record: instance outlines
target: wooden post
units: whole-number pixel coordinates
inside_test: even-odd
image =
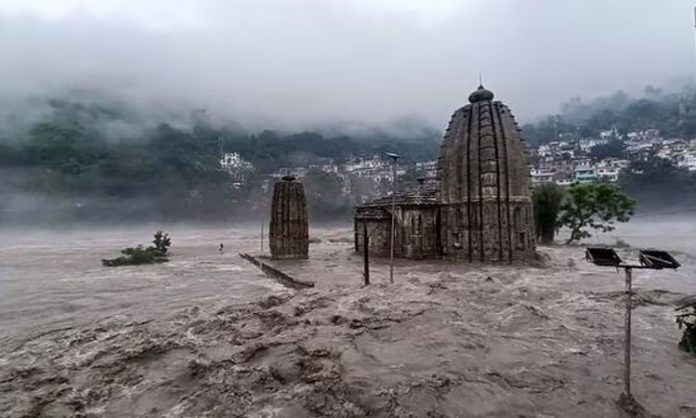
[[[363,225],[363,243],[364,265],[364,285],[370,285],[369,260],[369,238],[367,232],[367,226],[365,222]]]

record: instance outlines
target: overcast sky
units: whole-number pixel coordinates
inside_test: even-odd
[[[561,102],[576,94],[588,98],[622,89],[639,92],[646,84],[663,85],[696,75],[692,0],[90,0],[0,0],[0,94],[34,93],[79,87],[109,89],[141,101],[156,99],[207,107],[212,112],[240,120],[264,121],[294,127],[338,121],[383,122],[406,116],[419,117],[443,127],[453,110],[462,105],[482,74],[485,84],[523,121],[558,109]]]

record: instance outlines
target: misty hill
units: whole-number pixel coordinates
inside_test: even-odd
[[[526,139],[534,146],[556,140],[560,135],[583,138],[598,138],[600,132],[616,128],[619,133],[624,134],[628,132],[650,129],[658,129],[665,137],[696,138],[696,94],[689,87],[675,93],[647,85],[642,96],[634,97],[621,91],[586,102],[578,97],[573,98],[562,105],[560,113],[548,116],[536,123],[525,124],[522,128]]]
[[[79,92],[59,97],[30,100],[5,114],[0,127],[0,173],[4,180],[0,188],[0,220],[42,215],[41,209],[65,206],[60,216],[51,222],[61,222],[67,218],[116,220],[139,219],[193,219],[210,220],[249,216],[265,197],[268,175],[282,168],[305,167],[395,151],[411,162],[434,159],[437,153],[440,133],[426,126],[403,120],[396,126],[383,128],[353,126],[344,133],[335,125],[313,131],[287,132],[269,129],[253,132],[233,123],[214,121],[204,110],[146,112],[139,108],[103,95]],[[232,189],[227,171],[219,166],[222,151],[236,153],[255,167],[246,182]],[[349,214],[354,203],[348,199],[337,204],[335,197],[323,207],[320,198],[314,212],[344,216]],[[309,186],[307,190],[323,190],[335,185],[337,180],[324,173],[315,173],[317,187]]]
[[[125,101],[108,94],[91,91],[74,91],[60,95],[3,103],[0,125],[0,223],[36,221],[58,223],[77,219],[100,221],[149,220],[239,220],[257,218],[264,213],[272,173],[299,167],[309,168],[304,179],[313,220],[349,220],[354,205],[371,194],[382,193],[388,185],[364,179],[349,179],[353,195],[336,192],[345,189],[346,178],[314,168],[329,163],[341,164],[351,158],[378,155],[389,151],[401,153],[405,165],[437,158],[441,132],[415,119],[402,119],[390,125],[378,127],[327,121],[326,125],[303,131],[289,131],[274,129],[250,129],[237,122],[216,118],[205,111],[167,104],[151,107]],[[522,127],[524,136],[533,146],[563,137],[596,137],[603,131],[615,128],[619,133],[657,128],[666,136],[696,137],[696,98],[687,91],[676,93],[649,87],[640,98],[620,92],[588,102],[575,98],[564,104],[561,113]],[[695,176],[657,158],[635,163],[620,182],[626,191],[639,198],[639,207],[657,210],[673,205],[693,207],[696,201]],[[221,152],[235,152],[254,167],[243,182],[231,187],[229,173],[220,166]],[[615,141],[597,150],[619,158],[625,147]],[[415,178],[417,173],[410,169],[406,177]]]
[[[648,86],[640,97],[633,97],[621,91],[586,102],[577,97],[565,102],[559,114],[547,116],[538,122],[522,126],[524,136],[532,147],[559,140],[574,142],[586,138],[599,138],[602,132],[611,131],[609,143],[593,147],[587,155],[596,162],[606,158],[630,159],[628,169],[622,170],[618,183],[624,190],[638,200],[638,212],[669,215],[678,215],[696,212],[696,172],[677,166],[671,161],[657,155],[658,146],[632,153],[627,152],[626,138],[628,133],[650,130],[659,130],[660,140],[674,138],[687,139],[696,138],[696,95],[691,87],[674,92]]]

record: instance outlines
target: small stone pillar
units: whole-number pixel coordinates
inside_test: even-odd
[[[303,185],[295,180],[294,176],[283,176],[282,181],[275,184],[271,209],[270,233],[269,237],[272,259],[307,259],[309,243],[307,211]]]

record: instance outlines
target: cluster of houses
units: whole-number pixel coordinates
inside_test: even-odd
[[[671,160],[676,166],[692,171],[696,171],[696,138],[688,141],[679,139],[673,139],[671,140],[666,140],[661,143],[656,153],[657,156],[663,158]]]
[[[553,183],[562,186],[578,183],[590,183],[599,181],[614,182],[618,181],[622,171],[627,169],[632,161],[643,159],[651,155],[670,160],[674,165],[690,171],[696,171],[696,139],[687,140],[683,139],[663,138],[658,130],[651,129],[622,135],[615,130],[608,130],[601,133],[598,138],[588,139],[574,139],[560,135],[558,140],[528,150],[531,186]],[[379,154],[366,157],[354,157],[340,163],[332,161],[300,167],[282,168],[269,175],[269,180],[277,180],[290,172],[298,178],[303,178],[312,170],[318,170],[339,178],[342,184],[342,195],[352,195],[359,202],[381,192],[392,182],[392,163]],[[254,166],[235,152],[223,154],[219,165],[230,174],[233,186],[238,187],[243,184],[249,173],[254,170]],[[418,177],[433,179],[437,176],[437,162],[433,160],[406,164],[398,164],[397,169],[397,178],[405,175],[408,171],[417,173]],[[623,142],[623,151],[620,158],[593,158],[592,148],[617,140]]]
[[[389,161],[379,154],[365,157],[352,157],[343,162],[329,161],[302,166],[280,167],[275,171],[266,175],[260,187],[265,191],[270,190],[271,185],[290,173],[297,179],[305,178],[312,172],[322,172],[337,179],[341,183],[340,193],[345,196],[353,196],[356,201],[363,201],[385,191],[391,183],[394,169]],[[223,154],[220,160],[220,167],[230,175],[232,188],[238,188],[244,185],[255,168],[253,164],[245,160],[236,152],[229,152]],[[419,162],[414,165],[419,170],[431,169],[434,174],[435,161],[430,162]],[[398,164],[396,171],[397,177],[404,176],[408,168],[414,168],[408,165]]]
[[[608,158],[595,162],[588,158],[580,158],[569,160],[555,160],[551,159],[538,162],[533,165],[530,170],[531,182],[533,186],[548,183],[553,183],[563,186],[570,185],[576,183],[590,183],[600,181],[614,182],[618,180],[621,170],[626,169],[629,164],[629,160],[613,158]]]
[[[651,155],[670,160],[675,166],[696,172],[696,139],[664,139],[657,130],[652,129],[638,132],[630,132],[622,137],[614,130],[602,132],[599,139],[584,139],[576,140],[568,139],[551,142],[529,150],[531,185],[535,186],[552,183],[563,186],[579,183],[590,183],[600,181],[617,182],[621,172],[629,167],[631,161],[643,159]],[[615,157],[598,159],[591,157],[593,147],[607,144],[611,141],[620,141],[623,145],[623,151],[620,158]]]
[[[254,169],[253,164],[241,158],[240,154],[236,152],[226,152],[228,153],[223,153],[220,159],[220,167],[227,172],[230,178],[231,185],[234,187],[240,187],[246,181],[247,177]]]

